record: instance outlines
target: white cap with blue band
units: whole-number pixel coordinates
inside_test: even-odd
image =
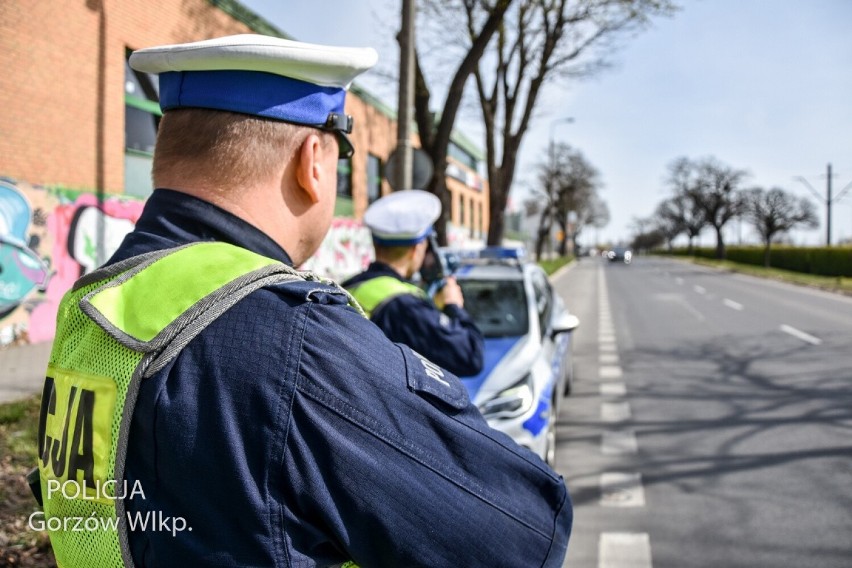
[[[344,114],[345,93],[354,78],[377,63],[377,52],[371,48],[348,48],[310,44],[255,34],[243,34],[190,43],[152,47],[132,52],[129,62],[132,68],[143,72],[160,74],[160,104],[163,111],[182,108],[203,108],[228,111],[278,120],[335,132],[349,143],[345,136],[351,131],[352,119]]]
[[[402,190],[390,194],[374,202],[365,212],[364,223],[370,230],[375,244],[383,246],[411,246],[423,241],[432,233],[433,224],[440,215],[442,208],[440,200],[433,194],[422,190]]]

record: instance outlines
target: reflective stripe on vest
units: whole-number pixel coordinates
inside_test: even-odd
[[[163,367],[212,321],[252,291],[275,283],[305,280],[325,281],[308,273],[301,273],[281,263],[225,243],[197,243],[188,246],[142,255],[97,271],[82,278],[63,298],[57,314],[57,329],[46,377],[39,430],[39,466],[45,518],[57,563],[61,568],[133,566],[127,539],[128,521],[123,498],[144,496],[144,487],[127,487],[124,483],[124,465],[130,424],[140,382]]]
[[[391,276],[379,276],[355,285],[348,290],[363,309],[369,318],[388,301],[403,294],[412,294],[424,299],[427,297],[424,291],[412,284],[400,280]]]

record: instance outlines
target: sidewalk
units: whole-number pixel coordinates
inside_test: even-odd
[[[8,402],[25,398],[42,390],[43,384],[51,347],[51,342],[43,342],[41,343],[7,347],[0,350],[0,403]]]

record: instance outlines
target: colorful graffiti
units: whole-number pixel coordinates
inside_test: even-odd
[[[371,235],[369,231],[361,222],[347,218],[335,218],[329,231],[319,249],[301,268],[312,271],[339,282],[365,269],[374,258]]]
[[[35,290],[45,291],[49,278],[49,269],[39,256],[29,246],[29,232],[33,217],[33,212],[29,202],[14,186],[6,182],[0,181],[0,319],[14,311]]]
[[[51,340],[54,336],[56,311],[62,296],[80,276],[90,271],[102,260],[108,258],[135,224],[144,202],[116,196],[107,197],[100,208],[94,193],[53,189],[2,179],[0,183],[0,346],[17,343],[34,343]]]

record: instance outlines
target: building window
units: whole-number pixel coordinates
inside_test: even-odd
[[[338,161],[337,170],[337,196],[352,198],[352,162],[351,158],[346,158]]]
[[[162,114],[159,105],[158,76],[135,71],[125,61],[125,193],[146,198],[153,190],[151,173],[154,148],[159,121]]]
[[[372,203],[378,199],[381,195],[381,159],[369,153],[368,157],[367,168],[367,191],[368,203]]]
[[[477,172],[477,160],[473,156],[451,141],[448,148],[448,155],[474,172]]]

